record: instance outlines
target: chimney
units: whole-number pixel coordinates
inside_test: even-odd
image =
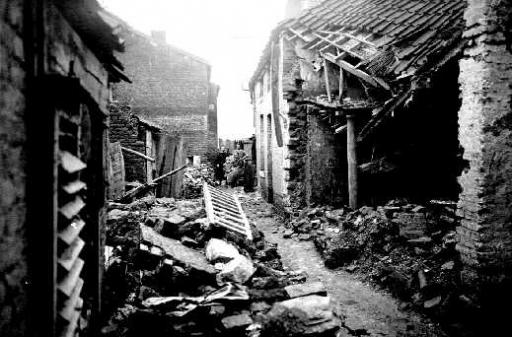
[[[159,30],[157,31],[151,31],[151,36],[154,41],[159,45],[165,45],[166,43],[166,32],[164,31]]]
[[[304,10],[315,6],[322,2],[324,0],[288,0],[286,7],[285,14],[285,19],[296,17]]]

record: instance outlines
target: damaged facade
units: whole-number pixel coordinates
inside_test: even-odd
[[[74,336],[77,330],[93,332],[97,331],[100,308],[102,257],[101,250],[106,194],[106,165],[108,112],[107,105],[111,83],[127,78],[121,73],[122,66],[112,53],[122,50],[122,45],[110,26],[98,15],[99,7],[96,1],[54,1],[36,2],[20,1],[3,1],[0,7],[1,52],[0,103],[3,122],[0,131],[1,160],[0,203],[0,336]]]
[[[156,178],[185,165],[186,161],[184,143],[182,139],[165,131],[162,127],[135,115],[130,110],[129,106],[112,103],[109,107],[110,116],[109,139],[111,143],[119,143],[119,151],[115,145],[110,148],[115,152],[122,152],[124,173],[120,188],[115,183],[111,183],[113,190],[109,198],[114,199],[122,195],[125,189],[124,182],[139,183],[150,183]],[[164,182],[159,184],[156,191],[158,196],[167,197],[178,197],[181,191],[183,172],[179,172]]]
[[[510,183],[507,179],[509,145],[506,136],[508,128],[502,123],[510,113],[510,91],[505,82],[511,79],[498,73],[509,74],[511,57],[506,32],[510,30],[510,2],[480,5],[478,1],[421,1],[327,0],[281,23],[273,32],[250,85],[255,117],[258,181],[263,196],[291,214],[302,207],[317,204],[345,204],[355,208],[361,205],[379,205],[400,197],[420,204],[435,199],[458,202],[462,223],[458,230],[458,248],[468,269],[490,270],[504,276],[510,268],[510,218],[506,210],[510,208]],[[497,90],[481,86],[487,79]],[[494,173],[495,152],[501,154]],[[466,281],[472,276],[483,274],[467,271]],[[487,55],[489,61],[482,61],[479,55]],[[477,21],[483,15],[487,21]]]
[[[109,13],[104,13],[105,17],[116,25],[120,35],[125,41],[125,52],[117,56],[126,66],[127,75],[133,83],[116,85],[113,91],[113,99],[122,106],[126,105],[130,106],[133,113],[158,125],[171,135],[181,137],[185,143],[187,157],[204,156],[210,146],[216,148],[218,143],[217,122],[217,98],[220,87],[210,81],[211,67],[208,62],[190,53],[166,43],[165,31],[153,31],[150,37],[135,30],[121,20]]]
[[[274,31],[252,81],[252,93],[256,108],[256,125],[260,151],[267,160],[259,162],[261,184],[271,197],[282,201],[283,207],[335,200],[349,204],[349,188],[360,195],[355,201],[375,202],[395,197],[430,198],[449,198],[457,195],[456,172],[449,172],[446,167],[457,168],[458,150],[456,116],[459,102],[457,92],[457,58],[460,54],[464,1],[427,3],[415,1],[402,5],[392,2],[358,1],[325,1],[319,5],[303,12],[299,17],[287,20]],[[427,143],[419,132],[429,132],[431,126],[438,129],[438,138]],[[349,170],[355,174],[354,166],[363,177],[349,179]],[[442,156],[451,161],[453,165],[433,159]],[[407,127],[412,122],[425,127],[415,129]],[[357,158],[349,158],[357,146]],[[417,181],[417,176],[423,176],[424,184]],[[355,127],[354,139],[348,141]],[[357,187],[348,184],[360,181]]]

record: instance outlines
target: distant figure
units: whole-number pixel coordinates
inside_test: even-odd
[[[247,192],[253,192],[254,190],[254,186],[255,168],[253,164],[251,159],[248,159],[245,166],[244,171],[244,191]]]
[[[215,159],[214,164],[214,170],[215,180],[220,184],[218,185],[222,185],[222,183],[225,178],[224,166],[228,153],[225,147],[223,146],[218,154]]]

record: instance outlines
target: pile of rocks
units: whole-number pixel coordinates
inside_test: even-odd
[[[253,242],[223,228],[208,224],[201,199],[184,200],[145,198],[129,205],[113,204],[108,214],[106,242],[108,246],[106,260],[104,310],[107,314],[102,335],[115,337],[148,335],[155,336],[276,336],[311,335],[334,336],[340,325],[338,317],[333,313],[325,290],[321,283],[308,283],[303,272],[283,270],[276,246],[266,241],[262,233],[253,227]]]
[[[284,232],[283,236],[303,240],[313,240],[328,267],[334,268],[341,267],[364,278],[387,288],[397,296],[434,314],[442,315],[453,306],[454,302],[467,300],[460,294],[459,275],[461,265],[455,247],[455,228],[458,222],[455,212],[455,202],[432,201],[426,205],[411,204],[403,201],[396,200],[378,208],[363,207],[354,211],[345,208],[335,209],[328,207],[320,207],[304,210],[290,225]]]
[[[183,188],[181,197],[185,199],[194,199],[202,197],[202,186],[204,181],[211,185],[216,185],[214,178],[214,174],[213,170],[209,164],[202,164],[199,167],[195,166],[191,166],[187,167],[184,174],[183,183]]]

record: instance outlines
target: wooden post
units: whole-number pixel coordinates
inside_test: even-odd
[[[326,89],[328,100],[328,102],[332,102],[332,98],[331,94],[329,78],[329,68],[328,61],[324,59],[324,76]]]
[[[347,152],[348,174],[349,203],[349,205],[352,209],[356,209],[358,206],[358,199],[357,166],[356,142],[355,129],[355,117],[352,115],[347,115]]]
[[[340,67],[339,70],[339,90],[338,101],[342,102],[343,88],[344,81],[343,74],[343,68]]]
[[[145,147],[145,153],[147,157],[154,158],[152,146],[153,142],[152,137],[152,133],[150,130],[146,130]],[[153,178],[153,164],[155,161],[148,160],[146,157],[146,181],[147,183],[151,183]]]

